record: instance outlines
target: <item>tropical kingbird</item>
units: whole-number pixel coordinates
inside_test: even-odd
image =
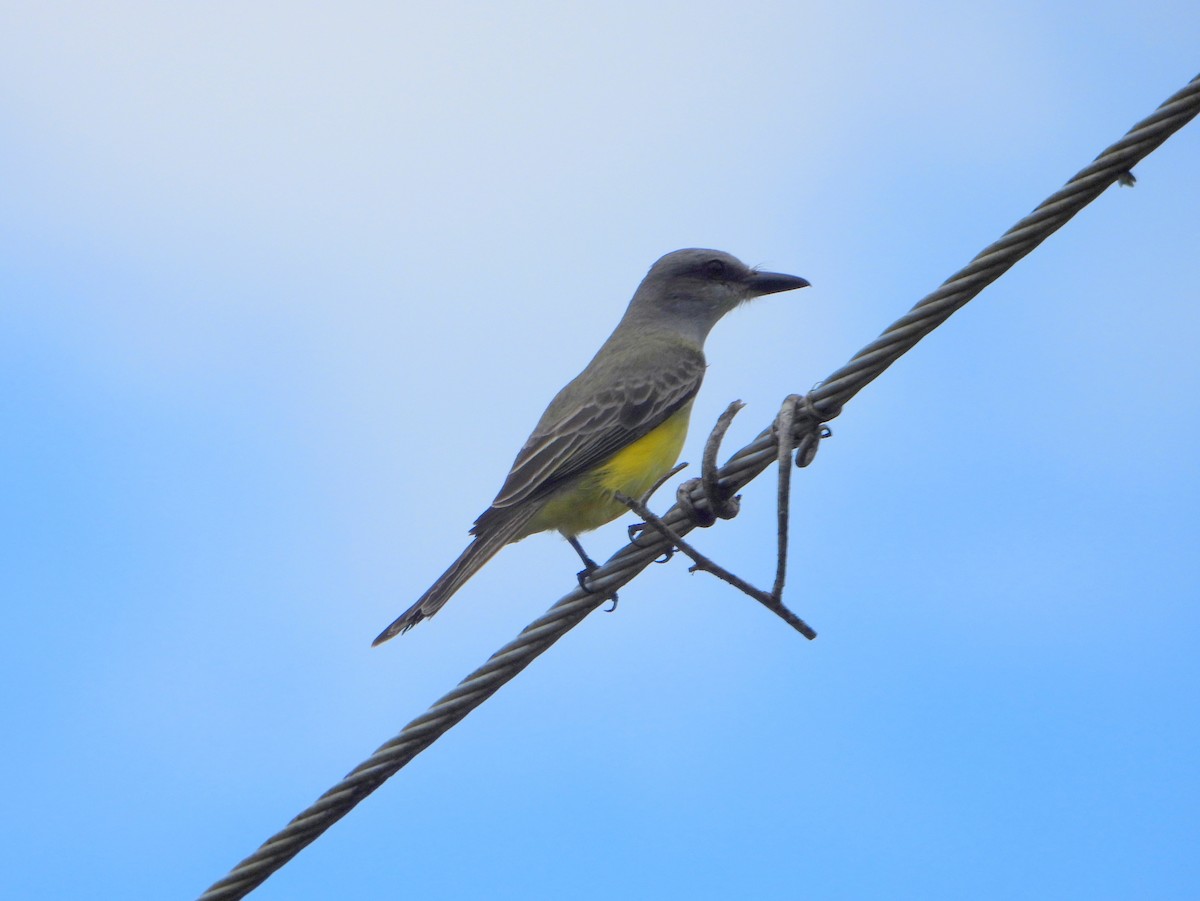
[[[473,523],[471,543],[449,569],[407,610],[374,640],[376,646],[435,614],[458,589],[505,545],[540,531],[557,530],[570,542],[590,570],[595,565],[584,553],[575,536],[613,520],[627,509],[613,494],[640,497],[673,466],[684,443],[691,409],[706,368],[702,345],[714,324],[726,313],[751,298],[809,286],[802,277],[755,270],[725,252],[687,248],[665,255],[652,266],[636,291],[622,319],[587,367],[555,396],[515,460],[505,482],[489,508]]]

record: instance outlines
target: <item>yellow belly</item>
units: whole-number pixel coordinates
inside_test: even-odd
[[[620,451],[570,488],[553,497],[533,519],[522,534],[554,529],[568,535],[575,535],[598,527],[629,511],[626,506],[613,498],[615,491],[633,497],[640,497],[676,463],[686,437],[691,409],[690,402],[648,434]]]

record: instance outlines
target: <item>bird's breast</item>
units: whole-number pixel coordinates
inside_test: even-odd
[[[553,529],[569,535],[574,535],[597,528],[629,511],[624,504],[614,499],[614,492],[639,498],[676,463],[686,437],[691,409],[689,402],[652,431],[619,451],[592,471],[558,492],[537,515],[524,534]]]

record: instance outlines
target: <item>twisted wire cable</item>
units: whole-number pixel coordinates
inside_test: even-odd
[[[384,782],[499,689],[668,548],[667,540],[649,530],[616,553],[589,578],[592,594],[577,587],[400,732],[204,893],[199,901],[230,901],[244,897]],[[798,431],[811,430],[839,414],[844,404],[918,342],[1114,183],[1130,180],[1129,170],[1200,112],[1200,74],[1033,211],[920,302],[809,394],[807,403],[797,410],[794,427]],[[720,486],[730,492],[739,490],[776,459],[775,431],[768,427],[717,471]],[[681,537],[697,526],[677,503],[661,518]],[[704,490],[697,485],[690,496],[695,508],[708,508]]]

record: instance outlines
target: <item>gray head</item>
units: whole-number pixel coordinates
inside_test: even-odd
[[[727,312],[755,297],[806,287],[810,282],[800,277],[753,269],[731,255],[721,251],[695,248],[674,251],[660,258],[651,268],[635,293],[625,317],[644,327],[651,324],[665,325],[702,342],[714,324]]]

